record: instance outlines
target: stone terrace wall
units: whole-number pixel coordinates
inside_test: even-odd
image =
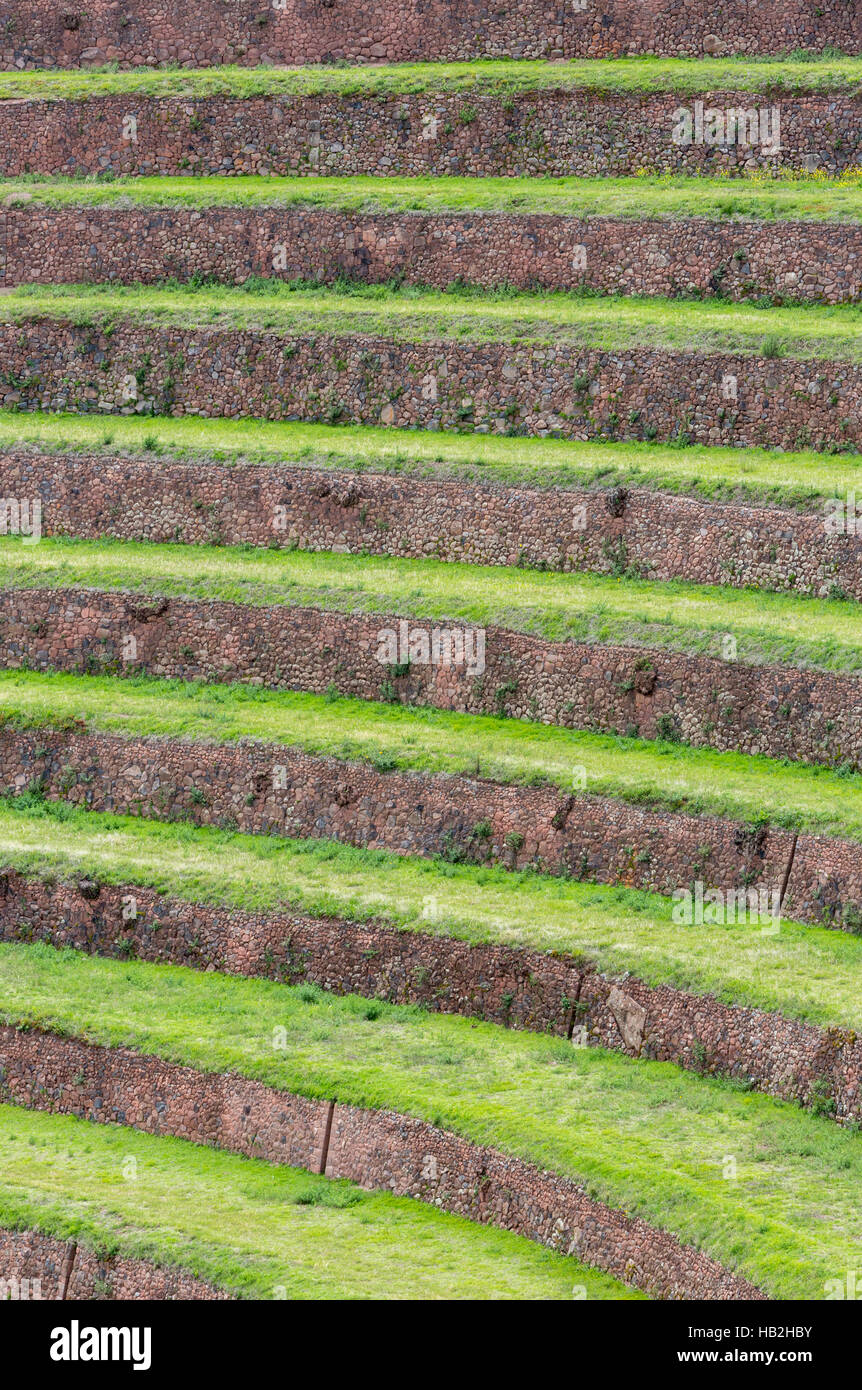
[[[0,1230],[0,1286],[6,1287],[13,1301],[78,1300],[96,1301],[117,1300],[187,1300],[204,1301],[229,1299],[231,1295],[176,1268],[164,1267],[147,1260],[117,1256],[101,1257],[74,1241],[59,1240],[32,1230]]]
[[[625,567],[656,580],[680,578],[700,583],[764,587],[826,597],[835,590],[862,600],[862,536],[826,534],[824,513],[801,513],[776,507],[714,503],[641,488],[542,488],[286,464],[235,464],[80,453],[46,454],[21,449],[0,449],[0,496],[41,500],[41,534],[196,544],[251,545],[411,557],[429,556],[438,560],[612,574]]]
[[[332,839],[401,854],[437,855],[516,869],[531,865],[543,871],[670,894],[699,880],[726,892],[752,885],[783,896],[785,914],[801,920],[840,925],[862,911],[862,875],[857,842],[794,834],[772,826],[756,828],[722,818],[666,812],[585,793],[566,795],[555,787],[510,785],[459,776],[376,771],[369,765],[313,756],[285,746],[252,742],[222,746],[171,739],[130,739],[72,731],[20,730],[8,725],[0,731],[0,791],[9,796],[37,786],[47,796],[93,810],[235,827],[243,832]]]
[[[409,93],[388,96],[240,97],[152,97],[136,94],[50,101],[26,98],[0,101],[0,171],[4,174],[206,174],[554,176],[624,176],[647,170],[692,175],[779,169],[841,171],[862,163],[862,98],[849,93],[751,92],[718,91],[682,96],[669,92],[642,95],[545,89],[503,97],[468,91],[459,94]],[[757,130],[745,128],[739,138],[736,122],[723,144],[708,144],[693,131],[691,144],[675,143],[673,134],[681,107],[696,115],[695,103],[702,98],[704,109],[758,112]],[[778,110],[779,128],[772,127],[772,108]]]
[[[381,632],[403,637],[402,650],[423,637],[429,646],[434,631],[476,634],[476,629],[380,615],[362,616],[318,609],[145,598],[115,591],[0,589],[0,631],[3,667],[136,674],[188,680],[242,681],[269,687],[325,693],[334,687],[340,695],[503,715],[563,726],[647,737],[674,737],[685,743],[823,764],[862,766],[862,718],[859,677],[780,665],[758,666],[655,648],[551,641],[497,628],[486,629],[484,670],[480,675],[465,662],[380,664],[390,654]]]
[[[822,10],[805,0],[782,0],[779,6],[732,0],[720,8],[699,0],[680,6],[669,0],[584,0],[584,4],[541,3],[537,0],[507,0],[493,9],[476,0],[455,5],[449,0],[401,0],[399,4],[369,7],[358,0],[286,0],[277,7],[267,4],[224,7],[213,0],[179,8],[156,0],[141,0],[127,11],[106,0],[93,0],[85,12],[59,10],[40,0],[13,0],[0,51],[0,65],[7,67],[88,65],[116,61],[126,67],[174,62],[189,66],[228,63],[312,63],[340,60],[367,62],[494,57],[539,58],[654,53],[671,56],[742,52],[772,54],[800,47],[819,49],[830,44],[857,53],[862,42],[862,25],[852,0],[834,0]]]
[[[710,996],[697,996],[669,986],[651,987],[627,974],[621,985],[597,973],[588,961],[578,956],[493,945],[469,945],[452,937],[397,930],[380,922],[362,923],[285,913],[249,913],[184,902],[132,884],[117,887],[88,880],[50,883],[0,870],[0,940],[42,942],[108,956],[137,958],[297,983],[307,980],[339,994],[360,994],[536,1031],[548,1031],[639,1057],[666,1060],[694,1071],[744,1078],[762,1090],[801,1104],[831,1096],[838,1121],[862,1118],[862,1041],[846,1030],[826,1030],[760,1010],[723,1005]],[[136,917],[127,921],[129,903],[134,902]]]
[[[759,1299],[765,1296],[741,1276],[731,1274],[706,1255],[638,1219],[588,1197],[575,1181],[540,1172],[533,1166],[406,1116],[298,1097],[234,1075],[204,1074],[126,1049],[95,1047],[70,1038],[0,1028],[0,1098],[50,1112],[72,1113],[97,1123],[122,1123],[147,1132],[176,1135],[278,1163],[290,1164],[422,1200],[473,1220],[500,1226],[605,1270],[659,1298],[708,1299]]]
[[[0,940],[39,941],[121,959],[130,958],[271,979],[290,984],[312,982],[331,992],[379,997],[394,1003],[419,1003],[431,1010],[480,1018],[516,1028],[567,1036],[575,1023],[575,1007],[587,966],[575,957],[492,945],[472,945],[455,938],[397,930],[381,921],[359,923],[331,917],[313,917],[290,911],[254,913],[186,902],[133,884],[118,887],[81,878],[75,882],[43,880],[0,869]],[[130,901],[134,901],[135,919],[126,920]]]
[[[601,292],[646,295],[715,294],[740,301],[767,293],[798,300],[836,303],[859,300],[862,271],[862,229],[859,225],[782,221],[719,222],[701,218],[650,220],[510,214],[361,214],[315,209],[55,207],[36,204],[5,209],[5,283],[157,282],[171,275],[183,281],[197,274],[239,284],[252,275],[333,280],[342,275],[378,283],[398,278],[444,288],[457,278],[489,288],[505,283],[524,288],[568,289],[581,285]],[[136,246],[134,261],[127,255],[130,243]]]
[[[527,436],[553,434],[568,438],[673,439],[685,434],[695,443],[793,448],[862,447],[862,366],[848,361],[800,360],[641,348],[601,351],[564,343],[511,345],[503,342],[401,342],[369,335],[299,335],[260,329],[168,326],[119,319],[110,333],[62,319],[0,324],[0,353],[7,370],[0,386],[0,405],[19,409],[146,413],[324,421],[502,433],[514,429]],[[137,407],[128,403],[138,391]]]

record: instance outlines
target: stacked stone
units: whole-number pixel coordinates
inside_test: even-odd
[[[804,0],[783,0],[780,24],[762,6],[617,0],[549,5],[515,0],[495,12],[476,1],[368,7],[351,0],[278,0],[254,17],[209,0],[180,11],[151,0],[76,13],[22,0],[0,39],[0,66],[6,69],[535,58],[550,64],[536,89],[509,96],[431,91],[390,95],[208,96],[95,95],[0,101],[0,146],[6,175],[554,176],[846,173],[860,163],[860,97],[853,91],[703,92],[713,109],[769,115],[770,136],[754,142],[675,137],[701,99],[669,91],[628,94],[555,86],[552,60],[645,55],[716,57],[831,46],[862,52],[862,23],[849,2],[817,15]],[[58,312],[0,324],[0,404],[22,411],[246,417],[504,433],[582,441],[608,438],[796,448],[801,437],[822,452],[862,448],[862,369],[852,359],[684,348],[583,349],[578,343],[398,341],[393,334],[283,334],[272,328],[173,327],[130,316],[97,329]],[[280,462],[271,466],[7,449],[0,457],[3,494],[38,499],[49,536],[271,546],[273,510],[282,512],[276,546],[602,573],[651,577],[862,598],[862,558],[855,532],[830,536],[819,512],[663,494],[646,485],[539,489]],[[484,861],[667,893],[705,870],[728,887],[764,886],[801,920],[853,928],[862,900],[853,842],[536,787],[395,772],[245,742],[230,747],[8,725],[0,729],[0,792],[32,791],[88,808],[334,840],[425,856],[466,844],[483,821]],[[235,285],[254,275],[472,285],[847,305],[861,297],[858,223],[480,213],[357,213],[344,208],[135,206],[42,200],[36,188],[6,198],[0,231],[3,285],[214,278]],[[633,978],[606,979],[588,959],[397,932],[391,925],[200,907],[128,884],[50,882],[0,873],[0,936],[354,991],[572,1038],[577,1023],[592,1044],[740,1080],[800,1105],[828,1095],[835,1120],[862,1120],[862,1055],[857,1035]],[[590,1196],[585,1186],[401,1114],[345,1106],[44,1031],[0,1029],[0,1099],[208,1144],[407,1195],[579,1256],[661,1298],[762,1299],[761,1289],[692,1246]],[[860,770],[862,710],[857,675],[588,642],[546,642],[498,627],[483,634],[484,679],[447,664],[392,669],[389,699],[689,743]],[[10,586],[0,594],[4,667],[49,671],[123,670],[123,643],[134,641],[134,673],[378,698],[380,627],[401,617],[282,607]],[[52,1297],[223,1298],[214,1286],[142,1261],[103,1259],[40,1233],[0,1232],[0,1259],[46,1281]],[[165,929],[155,936],[120,910],[133,892]],[[280,799],[268,785],[276,754],[284,777]]]

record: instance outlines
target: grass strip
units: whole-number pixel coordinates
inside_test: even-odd
[[[0,73],[0,99],[78,100],[105,96],[134,94],[159,97],[232,96],[287,96],[386,97],[427,92],[503,96],[552,90],[644,94],[655,92],[710,93],[721,91],[856,93],[862,83],[862,59],[828,48],[820,53],[799,50],[777,57],[659,58],[583,59],[551,63],[541,60],[489,60],[358,66],[321,65],[293,67],[142,68],[118,72],[113,66],[56,72],[43,70]]]
[[[779,1298],[823,1298],[825,1282],[855,1265],[862,1233],[858,1195],[862,1172],[862,1138],[828,1121],[728,1083],[684,1073],[670,1064],[636,1061],[557,1039],[359,998],[337,998],[308,985],[295,988],[179,968],[109,961],[44,946],[0,946],[0,1015],[8,1024],[45,1027],[107,1045],[124,1045],[199,1069],[236,1073],[297,1093],[413,1115],[585,1184],[590,1195],[630,1211],[706,1252]],[[736,1158],[736,1180],[724,1177],[727,1154]],[[276,1028],[284,1030],[285,1051],[273,1047]]]
[[[862,939],[782,920],[779,936],[764,936],[758,927],[734,925],[681,928],[672,921],[670,900],[655,894],[534,875],[459,865],[356,848],[333,841],[291,840],[90,812],[26,796],[0,805],[0,863],[23,874],[66,879],[86,877],[119,886],[138,885],[193,903],[259,912],[293,910],[313,916],[334,916],[358,922],[381,921],[406,932],[582,956],[610,975],[632,974],[654,986],[670,984],[695,994],[711,994],[726,1004],[760,1008],[827,1027],[858,1028],[862,1022]]]
[[[700,301],[628,296],[606,296],[575,291],[533,292],[504,289],[485,291],[458,284],[439,292],[422,286],[344,282],[334,287],[250,277],[242,287],[169,283],[165,287],[102,285],[21,286],[0,298],[0,322],[20,324],[48,318],[104,331],[121,320],[199,330],[210,328],[250,330],[297,336],[342,335],[384,336],[395,341],[532,344],[566,344],[594,351],[656,351],[862,362],[862,306],[803,304],[767,308],[718,300]]]
[[[95,452],[113,456],[126,453],[144,455],[151,461],[163,456],[193,461],[246,462],[344,468],[430,477],[449,477],[493,485],[568,488],[628,484],[719,501],[766,501],[807,509],[862,485],[862,460],[857,456],[833,457],[817,451],[789,452],[778,450],[598,441],[580,442],[470,434],[460,435],[367,426],[194,417],[113,417],[108,421],[84,414],[0,411],[0,449],[34,448],[49,453]]]
[[[13,206],[31,202],[51,207],[180,208],[241,207],[251,209],[297,207],[359,213],[433,213],[442,212],[530,214],[544,213],[577,217],[617,217],[639,221],[663,218],[704,217],[713,219],[804,220],[851,222],[862,220],[862,169],[837,176],[810,174],[798,177],[758,174],[741,179],[647,175],[626,178],[378,177],[178,176],[60,178],[35,175],[0,182],[0,202]]]
[[[7,588],[89,588],[175,596],[202,601],[218,600],[252,606],[271,605],[455,621],[531,634],[553,642],[571,641],[648,647],[719,657],[728,633],[736,639],[738,661],[754,665],[781,663],[803,668],[849,673],[862,670],[862,605],[848,599],[817,599],[761,590],[699,585],[679,580],[658,582],[582,572],[559,573],[431,560],[229,546],[200,546],[55,537],[27,546],[21,536],[0,537],[0,583]]]
[[[573,1282],[585,1286],[588,1299],[623,1299],[643,1297],[616,1280],[508,1232],[477,1225],[406,1198],[398,1198],[257,1159],[249,1159],[170,1137],[156,1137],[118,1126],[102,1127],[68,1116],[43,1114],[3,1104],[0,1108],[0,1226],[15,1229],[34,1228],[49,1236],[74,1239],[101,1255],[125,1255],[180,1267],[248,1299],[419,1299],[544,1300],[571,1299]]]
[[[590,793],[694,815],[717,815],[757,825],[772,824],[799,831],[862,840],[862,774],[729,751],[720,752],[660,741],[627,738],[512,719],[297,692],[268,691],[239,683],[230,685],[62,673],[0,671],[0,718],[22,727],[65,726],[80,719],[90,730],[132,737],[156,736],[232,744],[244,738],[300,748],[313,755],[368,762],[379,771],[396,770],[484,777],[501,783],[553,785],[566,795],[584,782]]]

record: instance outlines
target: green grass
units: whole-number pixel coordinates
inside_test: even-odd
[[[353,213],[456,212],[546,213],[579,217],[623,217],[637,220],[688,216],[741,219],[843,221],[862,221],[862,174],[855,172],[837,178],[809,175],[798,177],[755,176],[742,179],[645,175],[631,178],[521,178],[429,177],[425,178],[246,176],[175,177],[57,178],[36,175],[0,182],[0,200],[6,205],[34,201],[48,206],[209,208],[213,206],[333,208]]]
[[[328,287],[253,277],[241,287],[178,285],[164,287],[99,285],[21,286],[0,299],[0,322],[23,323],[49,318],[103,331],[119,321],[190,329],[227,328],[272,332],[288,336],[371,335],[412,342],[564,343],[594,351],[656,350],[767,356],[788,355],[796,359],[862,361],[862,306],[808,304],[766,308],[714,300],[701,302],[650,297],[585,295],[579,292],[479,291],[456,285],[445,291],[432,291],[421,286],[348,283]]]
[[[415,92],[460,92],[498,96],[553,90],[574,91],[708,93],[721,91],[856,92],[862,82],[862,59],[830,50],[821,54],[796,52],[783,57],[752,58],[748,55],[728,58],[668,59],[648,57],[557,62],[506,60],[361,66],[247,67],[115,71],[111,68],[56,72],[30,71],[0,74],[0,99],[85,99],[108,95],[199,96],[222,94],[236,96],[397,96]]]
[[[145,454],[149,463],[162,456],[197,461],[281,463],[458,479],[502,486],[558,487],[636,485],[715,500],[769,501],[809,509],[823,500],[862,486],[862,460],[854,456],[833,457],[822,453],[690,445],[684,448],[646,443],[575,442],[543,438],[527,439],[475,434],[457,435],[364,426],[181,417],[118,417],[107,420],[68,413],[0,411],[0,450],[37,449],[47,453],[85,451],[107,456]]]
[[[8,588],[91,588],[177,596],[204,601],[221,600],[239,604],[313,607],[325,610],[462,622],[534,634],[548,640],[632,645],[720,656],[727,633],[737,638],[737,660],[749,664],[775,663],[846,672],[862,670],[862,606],[851,600],[809,598],[754,589],[734,589],[675,581],[659,582],[586,573],[552,573],[521,568],[322,552],[50,538],[30,547],[14,536],[0,539],[0,584]],[[381,664],[381,685],[389,671]]]
[[[367,761],[378,768],[475,775],[506,783],[548,784],[570,794],[580,768],[591,793],[688,813],[726,816],[756,825],[772,823],[786,828],[862,840],[862,774],[732,752],[717,752],[671,743],[604,735],[523,721],[291,692],[273,692],[242,685],[205,685],[153,679],[0,671],[0,717],[24,727],[63,726],[80,719],[91,729],[131,737],[152,736],[230,742],[245,738],[298,747],[312,754]]]
[[[181,1268],[247,1299],[413,1299],[544,1300],[571,1299],[575,1283],[585,1288],[588,1299],[626,1299],[643,1297],[614,1279],[517,1236],[450,1215],[410,1199],[363,1191],[355,1185],[165,1137],[154,1137],[120,1126],[98,1127],[70,1116],[42,1114],[0,1105],[0,1228],[33,1228],[62,1239],[72,1238],[100,1255],[122,1254]]]
[[[572,954],[613,975],[632,974],[652,985],[670,985],[697,994],[712,994],[723,1003],[764,1009],[826,1027],[858,1028],[862,1022],[862,940],[849,934],[782,921],[779,936],[764,936],[759,927],[737,925],[682,929],[672,922],[670,899],[633,890],[407,857],[320,840],[291,840],[83,811],[63,803],[37,803],[27,796],[0,805],[0,864],[28,875],[73,879],[85,876],[120,886],[141,885],[185,901],[253,911],[295,910],[314,916],[335,916],[358,922],[382,921],[393,929],[505,946]]]
[[[354,997],[337,998],[308,985],[294,988],[172,967],[114,962],[39,946],[0,946],[0,1015],[11,1024],[45,1027],[107,1045],[123,1044],[194,1068],[240,1074],[289,1091],[413,1115],[586,1184],[589,1194],[636,1213],[746,1275],[778,1298],[823,1298],[825,1282],[856,1266],[862,1233],[862,1139],[827,1120],[720,1081],[685,1073],[669,1064],[636,1061],[552,1038]],[[736,1160],[737,1176],[731,1181],[722,1176],[728,1154]],[[273,1046],[276,1028],[284,1029],[285,1051]]]

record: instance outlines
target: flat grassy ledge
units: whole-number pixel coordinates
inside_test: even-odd
[[[673,743],[617,737],[504,718],[290,692],[272,692],[243,685],[206,685],[149,679],[0,671],[0,718],[22,728],[65,727],[78,721],[92,731],[135,737],[150,736],[231,743],[246,739],[301,748],[310,754],[368,762],[380,771],[395,769],[483,777],[503,783],[556,785],[566,795],[573,790],[574,773],[582,769],[589,793],[691,814],[719,815],[757,826],[768,824],[862,841],[862,774],[732,752],[714,752]]]
[[[502,485],[554,488],[637,486],[716,501],[767,502],[808,511],[826,500],[862,487],[862,456],[831,456],[813,451],[793,453],[775,450],[598,441],[585,442],[475,434],[459,435],[367,426],[177,417],[112,417],[110,421],[74,414],[0,410],[0,451],[30,449],[48,454],[81,452],[209,462],[282,464],[458,479]]]
[[[552,642],[578,641],[679,651],[692,655],[722,656],[727,635],[736,637],[738,662],[755,665],[776,663],[846,673],[862,671],[862,605],[846,599],[816,599],[752,589],[723,588],[680,581],[650,581],[585,573],[556,573],[431,560],[266,549],[52,538],[27,546],[19,536],[0,538],[0,583],[4,588],[99,589],[259,606],[270,605],[456,621],[532,634]]]
[[[586,1185],[589,1195],[636,1215],[706,1253],[777,1297],[819,1299],[836,1270],[852,1269],[862,1235],[859,1186],[862,1176],[862,1138],[827,1121],[731,1084],[686,1073],[669,1064],[635,1061],[558,1039],[354,997],[337,998],[311,986],[289,987],[179,968],[110,961],[40,946],[0,946],[0,1017],[13,1026],[37,1026],[105,1045],[123,1045],[201,1070],[237,1074],[301,1095],[406,1113]],[[736,1180],[724,1177],[724,1155],[737,1159]],[[284,1029],[285,1050],[272,1048],[275,1028]]]
[[[123,1255],[181,1268],[245,1299],[464,1299],[571,1300],[573,1281],[585,1286],[588,1299],[629,1299],[643,1296],[612,1278],[510,1233],[470,1222],[405,1198],[395,1198],[284,1166],[246,1158],[169,1137],[155,1137],[117,1126],[98,1127],[81,1120],[0,1105],[0,1228],[36,1230],[61,1239],[73,1239],[101,1256]],[[135,1182],[129,1182],[122,1174],[129,1158],[137,1164]]]
[[[810,304],[763,308],[721,301],[670,300],[658,297],[590,296],[577,292],[478,291],[458,284],[445,291],[430,291],[421,286],[351,283],[330,287],[252,277],[241,287],[174,285],[163,287],[99,285],[22,286],[0,298],[0,322],[23,323],[49,319],[105,331],[120,320],[192,329],[233,328],[275,332],[289,336],[349,335],[382,336],[399,341],[578,345],[593,351],[656,350],[681,353],[714,353],[862,363],[862,307],[851,305],[822,306]]]
[[[207,69],[143,69],[119,71],[111,67],[55,72],[43,70],[0,73],[0,99],[75,100],[130,94],[169,98],[220,95],[239,97],[278,96],[394,97],[410,93],[460,93],[501,97],[549,90],[644,94],[656,92],[690,93],[737,92],[823,92],[856,94],[862,85],[862,59],[834,52],[818,54],[799,51],[785,57],[657,58],[585,59],[551,63],[540,60],[516,60],[412,63],[387,65],[256,68],[226,66]]]
[[[650,176],[631,178],[482,178],[453,176],[442,178],[321,177],[313,178],[264,176],[57,178],[35,175],[12,181],[0,181],[0,202],[12,207],[30,202],[44,206],[178,208],[240,207],[247,208],[291,207],[329,209],[352,213],[463,213],[550,214],[574,217],[619,217],[638,221],[662,218],[752,219],[856,222],[862,220],[862,169],[838,177],[753,175],[745,178]]]
[[[670,900],[647,892],[433,861],[356,848],[332,841],[292,840],[91,812],[26,797],[0,804],[0,865],[50,881],[88,878],[120,887],[143,886],[188,903],[257,912],[295,911],[311,916],[380,923],[397,931],[576,956],[610,975],[632,974],[651,986],[670,985],[696,995],[712,995],[724,1004],[763,1009],[824,1027],[859,1028],[862,1023],[862,938],[782,920],[779,936],[764,936],[758,926],[718,925],[682,929],[672,921]]]

